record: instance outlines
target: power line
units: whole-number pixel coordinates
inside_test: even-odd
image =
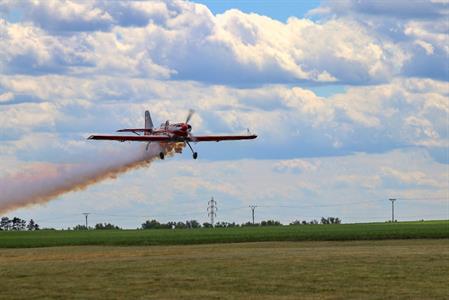
[[[400,197],[396,199],[398,200],[405,201],[432,201],[449,200],[449,197],[437,197],[419,198],[420,197],[414,198],[404,198]]]
[[[273,205],[250,205],[252,215],[251,215],[253,223],[255,222],[255,211],[256,207],[265,208],[289,208],[293,209],[308,208],[333,207],[369,204],[378,204],[377,200],[366,200],[364,201],[360,201],[331,204],[319,204],[297,205],[289,205],[285,204]],[[93,215],[118,218],[123,219],[130,218],[163,218],[170,217],[195,216],[195,217],[203,215],[204,211],[192,211],[175,214],[162,214],[149,216],[149,215],[119,214],[107,214],[91,212],[82,214],[85,216],[86,228],[88,225],[88,216]],[[392,219],[394,222],[394,202],[398,202],[418,201],[422,202],[426,200],[428,201],[437,200],[449,200],[448,198],[440,197],[406,198],[396,197],[394,201],[392,201]],[[66,220],[71,219],[77,215],[75,214],[66,214],[68,215],[50,218],[38,219],[35,221],[40,222],[46,222],[60,220]],[[240,210],[249,206],[241,206],[237,207],[229,207],[221,210],[221,212]],[[214,208],[214,223],[216,216],[216,211]],[[216,201],[214,205],[216,208]]]

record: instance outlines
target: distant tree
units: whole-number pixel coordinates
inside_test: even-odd
[[[110,223],[99,223],[95,225],[95,229],[100,230],[113,230],[122,229],[118,226],[114,225]]]
[[[177,222],[176,224],[176,228],[184,229],[188,227],[187,226],[184,222]]]
[[[11,221],[11,229],[14,230],[18,230],[20,219],[16,217],[14,217]]]
[[[17,217],[14,217],[12,220],[12,229],[15,230],[19,231],[21,230],[25,230],[26,226],[26,221],[21,219]]]
[[[278,226],[282,224],[279,221],[271,220],[264,221],[266,220],[262,221],[261,221],[260,225],[263,226]]]
[[[340,224],[341,222],[341,220],[337,217],[326,217],[328,218],[322,217],[321,220],[321,224]]]
[[[35,223],[33,219],[31,219],[26,227],[28,231],[39,230],[39,225],[36,223]]]
[[[315,220],[311,220],[309,223],[309,224],[314,225],[319,224],[319,222],[318,221],[314,219]]]
[[[27,230],[30,231],[34,230],[34,224],[35,224],[33,219],[31,219],[28,224],[27,226]]]
[[[234,222],[230,223],[231,222],[222,222],[222,227],[230,228],[231,227],[239,227],[239,225]]]
[[[212,226],[212,224],[207,222],[205,222],[201,225],[205,228],[211,228]]]
[[[260,226],[260,224],[258,223],[254,223],[254,224],[251,222],[247,222],[240,225],[243,227],[253,227]]]
[[[158,229],[162,226],[161,225],[157,220],[153,219],[152,221],[148,220],[144,223],[142,225],[142,229]]]
[[[84,225],[75,225],[77,226],[73,227],[73,230],[89,230],[87,229],[89,228]]]
[[[194,220],[188,220],[187,222],[186,220],[186,224],[185,222],[187,228],[200,228],[201,226],[201,225],[198,221]]]
[[[171,221],[166,224],[168,229],[175,229],[176,227],[176,222],[172,221]]]
[[[292,222],[288,225],[301,225],[302,224],[300,220],[296,220]]]
[[[337,217],[329,217],[328,219],[330,224],[341,224],[341,220]]]
[[[227,228],[234,227],[238,227],[239,225],[234,222],[233,223],[227,222],[217,222],[215,225],[215,227]]]
[[[11,228],[12,221],[7,217],[2,217],[0,221],[0,228],[3,230],[10,230]]]
[[[307,221],[303,220],[301,223],[304,225],[307,225]]]
[[[26,220],[21,219],[19,223],[19,230],[26,230],[27,223]]]

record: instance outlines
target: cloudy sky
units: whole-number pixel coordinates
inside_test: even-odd
[[[344,222],[385,221],[391,217],[389,198],[398,198],[396,216],[400,220],[449,218],[449,97],[449,21],[449,4],[446,0],[350,1],[198,1],[28,1],[0,0],[0,179],[26,173],[35,166],[78,165],[105,159],[109,150],[126,154],[128,144],[85,141],[90,133],[111,133],[120,128],[143,126],[143,111],[149,109],[155,122],[184,120],[189,107],[197,111],[191,122],[195,134],[246,132],[247,128],[259,135],[256,141],[227,142],[195,145],[200,157],[195,162],[187,148],[184,153],[102,182],[83,190],[64,194],[43,205],[31,206],[8,212],[9,216],[37,219],[41,226],[65,227],[83,223],[82,212],[91,212],[90,223],[109,222],[133,229],[150,217],[163,221],[194,219],[207,222],[206,203],[213,195],[218,202],[218,221],[247,222],[250,216],[248,205],[258,205],[255,219],[276,219],[284,222],[338,215]]]

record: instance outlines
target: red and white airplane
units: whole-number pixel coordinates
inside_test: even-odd
[[[252,134],[242,135],[224,135],[202,136],[194,136],[191,134],[192,126],[188,124],[194,112],[193,110],[189,110],[185,123],[178,123],[170,124],[168,120],[159,127],[161,128],[154,128],[152,120],[149,111],[145,111],[145,128],[133,128],[116,130],[119,132],[131,132],[137,135],[134,136],[130,135],[92,135],[87,139],[96,140],[111,140],[123,142],[128,141],[147,142],[147,150],[151,142],[156,142],[161,144],[161,149],[175,149],[176,152],[181,152],[183,148],[177,147],[166,147],[171,144],[173,145],[181,143],[183,147],[186,143],[192,152],[194,160],[198,158],[198,153],[194,151],[190,143],[213,141],[217,142],[227,140],[247,140],[257,138],[257,135]],[[166,156],[162,150],[159,155],[162,160]]]

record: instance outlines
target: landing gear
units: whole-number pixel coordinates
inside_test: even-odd
[[[189,142],[186,141],[186,143],[189,147],[192,152],[193,156],[193,159],[197,159],[198,155],[198,153],[194,151]]]
[[[164,160],[165,156],[163,152],[160,152],[159,155],[160,159],[163,160]]]

